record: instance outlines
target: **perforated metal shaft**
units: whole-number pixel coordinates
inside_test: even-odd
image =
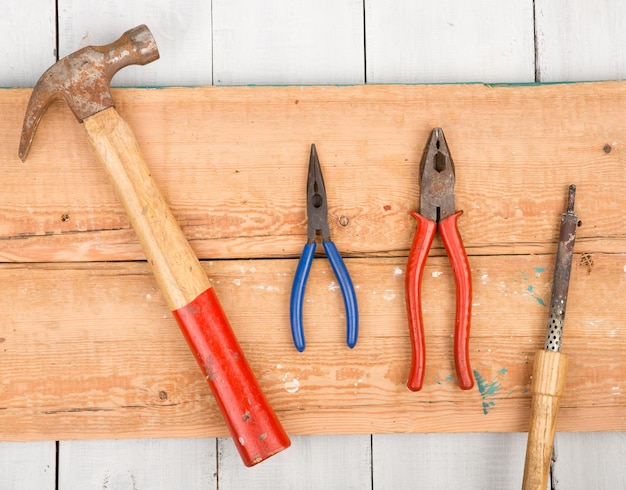
[[[574,210],[575,193],[576,189],[575,185],[570,185],[569,189],[567,210],[562,216],[552,291],[548,329],[544,348],[556,352],[560,351],[563,332],[564,320],[566,307],[576,230],[578,223],[578,217]]]

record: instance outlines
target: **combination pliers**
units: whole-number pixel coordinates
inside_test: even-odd
[[[464,390],[472,389],[474,382],[469,362],[469,338],[472,289],[470,267],[463,243],[457,227],[457,219],[463,211],[455,211],[455,168],[442,129],[436,128],[431,131],[430,138],[424,152],[420,168],[420,212],[410,212],[418,221],[417,229],[408,258],[405,285],[407,312],[412,348],[412,363],[407,385],[410,390],[417,391],[422,388],[425,365],[425,352],[424,333],[421,302],[421,285],[424,268],[435,234],[438,228],[453,271],[456,287],[456,304],[454,350],[456,372],[459,386]]]

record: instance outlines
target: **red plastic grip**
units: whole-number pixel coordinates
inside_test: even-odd
[[[459,386],[462,390],[468,390],[475,386],[469,361],[469,339],[472,299],[471,273],[469,263],[463,243],[457,227],[457,220],[463,211],[459,211],[439,222],[439,231],[453,270],[456,287],[456,308],[455,331],[454,353],[456,370]]]
[[[210,287],[189,304],[173,312],[176,319],[214,395],[234,442],[245,465],[252,466],[290,446],[289,438],[261,389],[245,357],[215,293]]]
[[[424,333],[420,294],[422,277],[426,260],[435,235],[437,226],[436,222],[427,219],[418,213],[411,211],[411,215],[417,219],[418,223],[417,229],[408,258],[405,280],[405,289],[407,313],[412,350],[412,361],[407,386],[412,391],[419,391],[423,384],[425,364],[425,350]]]

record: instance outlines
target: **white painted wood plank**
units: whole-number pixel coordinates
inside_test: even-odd
[[[199,438],[195,439],[146,439],[86,441],[60,441],[59,458],[59,488],[66,490],[79,490],[100,488],[119,489],[164,489],[207,490],[217,489],[216,438]]]
[[[0,87],[24,87],[33,86],[45,70],[56,61],[56,51],[55,4],[54,0],[48,0],[44,2],[37,0],[4,0],[2,4],[2,12],[0,16]]]
[[[351,435],[347,436],[291,436],[292,446],[258,465],[250,468],[244,468],[230,439],[218,439],[219,477],[219,488],[227,490],[234,489],[244,489],[248,490],[261,489],[284,490],[282,489],[315,490],[319,489],[366,490],[372,488],[370,467],[371,455],[371,439],[369,435]]]
[[[214,30],[213,29],[215,85],[276,84],[355,84],[364,82],[363,9],[362,0],[319,0],[315,2],[304,0],[278,0],[270,2],[260,2],[253,0],[213,0]]]
[[[622,0],[604,0],[600,2],[593,0],[539,0],[535,1],[538,56],[538,68],[539,82],[625,79],[626,75],[626,6]]]
[[[612,433],[556,433],[555,442],[555,450],[553,468],[553,488],[557,490],[591,490],[626,489],[626,433],[622,432]]]
[[[491,433],[487,434],[412,434],[374,435],[372,453],[374,490],[405,490],[423,488],[432,490],[460,488],[467,489],[495,490],[521,488],[526,446],[526,433]]]
[[[188,85],[212,85],[211,1],[179,0],[166,2],[114,0],[103,2],[76,0],[59,0],[59,50],[61,58],[87,45],[101,45],[111,43],[127,30],[140,24],[146,24],[154,35],[160,54],[160,59],[147,65],[126,67],[114,77],[112,86],[165,86]]]
[[[54,490],[56,482],[56,442],[52,442],[6,443],[0,443],[0,488],[5,489],[36,490]]]
[[[534,63],[533,0],[513,0],[505,2],[494,0],[480,0],[469,2],[462,0],[441,0],[430,2],[407,0],[390,1],[382,0],[365,0],[367,83],[491,82],[533,82],[535,73]]]

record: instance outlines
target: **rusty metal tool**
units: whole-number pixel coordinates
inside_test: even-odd
[[[152,178],[131,129],[116,111],[109,88],[110,80],[119,69],[130,64],[146,64],[159,58],[155,40],[147,27],[142,25],[125,32],[116,42],[103,46],[88,46],[60,60],[44,73],[34,88],[26,112],[19,149],[20,159],[26,160],[37,126],[48,106],[57,98],[63,97],[85,129],[90,143],[102,164],[127,212],[166,300],[213,393],[245,465],[251,466],[288,447],[291,442],[260,387],[247,361],[205,272]]]
[[[457,219],[463,211],[455,211],[455,172],[454,165],[442,128],[436,128],[432,131],[421,162],[420,173],[420,213],[412,211],[411,215],[417,219],[418,225],[408,259],[405,283],[406,303],[412,349],[412,363],[407,385],[410,390],[417,391],[422,388],[425,368],[425,351],[424,332],[421,303],[421,285],[424,268],[435,234],[438,228],[453,271],[456,287],[456,308],[454,354],[457,378],[460,388],[464,390],[471,389],[474,385],[469,359],[469,338],[472,289],[470,267],[463,243],[457,227]]]
[[[302,352],[305,348],[305,343],[303,327],[303,307],[306,284],[316,249],[317,236],[321,234],[322,244],[340,287],[346,312],[346,321],[347,325],[346,340],[348,346],[352,348],[356,345],[358,334],[358,308],[356,296],[351,278],[345,265],[334,243],[331,239],[328,217],[328,206],[325,186],[316,147],[311,144],[307,185],[307,199],[308,239],[305,245],[296,270],[292,287],[290,302],[290,318],[293,341],[298,351]]]
[[[575,193],[576,189],[575,185],[569,185],[567,210],[562,216],[551,297],[551,302],[547,333],[544,349],[537,351],[534,362],[531,386],[532,402],[523,481],[523,490],[545,490],[549,471],[559,406],[564,390],[568,360],[568,356],[560,352],[561,346],[576,231],[579,224],[578,217],[574,210]]]

